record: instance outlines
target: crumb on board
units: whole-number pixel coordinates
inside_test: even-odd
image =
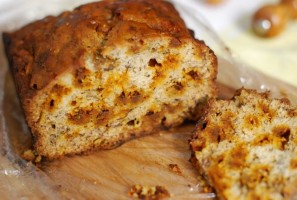
[[[128,193],[129,196],[140,199],[145,200],[159,200],[170,197],[170,194],[167,189],[163,186],[143,186],[138,184],[132,186]]]
[[[40,163],[42,159],[42,157],[34,152],[32,149],[27,149],[29,150],[25,150],[22,155],[22,157],[24,160],[37,164],[35,163]]]
[[[213,189],[201,175],[198,179],[200,184],[199,183],[200,187],[200,192],[205,193],[213,193],[214,191]]]
[[[208,186],[203,186],[203,193],[212,193],[213,191],[212,187]]]
[[[194,186],[193,186],[190,184],[187,185],[189,191],[191,192],[196,191],[197,193],[197,191],[201,193],[214,193],[214,191],[212,187],[204,184],[198,184]]]
[[[175,174],[182,175],[182,174],[181,170],[177,164],[169,164],[168,166],[170,171],[174,172]]]
[[[194,189],[201,193],[214,193],[214,189],[209,185],[207,181],[202,175],[198,175],[197,178],[197,184],[194,186],[193,186],[189,184],[187,185],[190,190],[192,191]]]

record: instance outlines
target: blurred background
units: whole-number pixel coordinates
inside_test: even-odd
[[[251,0],[247,1],[231,0],[191,0],[187,2],[192,4],[193,8],[202,15],[208,21],[210,25],[238,59],[250,66],[271,76],[282,80],[283,81],[297,86],[297,18],[289,19],[280,18],[281,21],[287,21],[287,23],[278,34],[272,37],[259,36],[253,31],[252,27],[254,22],[253,19],[257,11],[264,7],[265,8],[269,5],[274,5],[278,10],[270,10],[273,18],[283,17],[282,14],[288,14],[289,12],[288,8],[281,8],[285,11],[281,14],[279,8],[281,1],[279,0]],[[297,0],[293,1],[289,3],[294,3],[295,7],[294,13],[296,18],[297,9]]]

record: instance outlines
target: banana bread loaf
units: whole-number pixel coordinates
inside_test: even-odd
[[[221,199],[236,200],[272,199],[276,200],[281,199],[296,199],[297,169],[297,108],[292,106],[287,99],[271,99],[268,93],[258,93],[254,90],[240,89],[232,100],[226,100],[210,101],[208,110],[205,116],[199,125],[190,143],[193,153],[191,160],[201,174],[205,176],[211,186],[213,186],[217,194]]]
[[[162,128],[180,125],[186,119],[197,119],[197,111],[210,98],[216,96],[216,89],[215,82],[217,70],[217,60],[213,52],[201,41],[195,40],[176,10],[169,2],[158,0],[119,0],[117,1],[101,1],[84,5],[73,10],[64,12],[58,16],[50,16],[30,24],[12,33],[4,33],[3,37],[10,66],[28,125],[34,137],[36,150],[38,154],[51,159],[60,157],[66,154],[76,154],[96,149],[108,149],[113,148],[130,139],[149,134]]]

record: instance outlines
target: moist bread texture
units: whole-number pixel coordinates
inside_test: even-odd
[[[210,185],[213,186],[217,194],[220,199],[237,200],[272,199],[276,200],[287,199],[296,199],[297,171],[297,108],[292,106],[287,99],[271,99],[268,93],[258,93],[254,90],[242,89],[238,91],[232,100],[214,100],[210,101],[208,109],[203,119],[199,124],[190,143],[193,152],[191,160],[201,174],[205,176]]]
[[[51,159],[67,154],[75,154],[97,149],[111,149],[130,139],[149,134],[156,130],[179,125],[186,119],[197,119],[198,112],[208,99],[216,96],[216,89],[215,82],[217,70],[217,59],[213,52],[201,41],[195,40],[176,10],[169,2],[156,0],[123,0],[121,1],[103,1],[87,4],[70,11],[65,12],[56,17],[50,16],[30,24],[13,33],[4,33],[3,37],[10,66],[25,115],[26,119],[34,137],[36,150],[38,154]]]

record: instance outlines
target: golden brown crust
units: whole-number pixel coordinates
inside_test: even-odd
[[[18,93],[25,112],[26,118],[35,140],[35,147],[38,153],[49,158],[57,158],[66,154],[70,155],[98,149],[106,149],[113,148],[130,139],[151,133],[152,131],[181,124],[186,119],[197,119],[198,115],[208,98],[216,97],[216,89],[215,82],[217,70],[217,59],[213,52],[202,42],[194,39],[175,9],[169,2],[158,0],[120,0],[118,1],[102,1],[81,6],[71,11],[65,12],[56,17],[50,16],[28,25],[13,33],[5,33],[3,37],[11,70],[15,80]]]
[[[111,29],[117,24],[125,24],[127,28],[119,29],[125,33],[123,37],[117,37],[118,33],[113,36],[109,36],[108,43],[120,43],[120,40],[131,38],[131,36],[139,36],[134,40],[139,40],[144,37],[159,37],[160,34],[167,34],[173,36],[177,41],[181,38],[192,38],[185,25],[172,5],[167,2],[155,0],[150,1],[134,0],[129,1],[119,1],[112,3],[108,1],[102,1],[81,6],[70,12],[65,12],[56,17],[49,16],[37,22],[31,24],[13,33],[5,33],[3,35],[7,53],[16,79],[21,96],[25,99],[31,98],[35,95],[48,84],[57,76],[67,70],[75,70],[83,65],[83,57],[89,52],[94,52],[99,51]],[[142,10],[142,12],[137,11]]]

